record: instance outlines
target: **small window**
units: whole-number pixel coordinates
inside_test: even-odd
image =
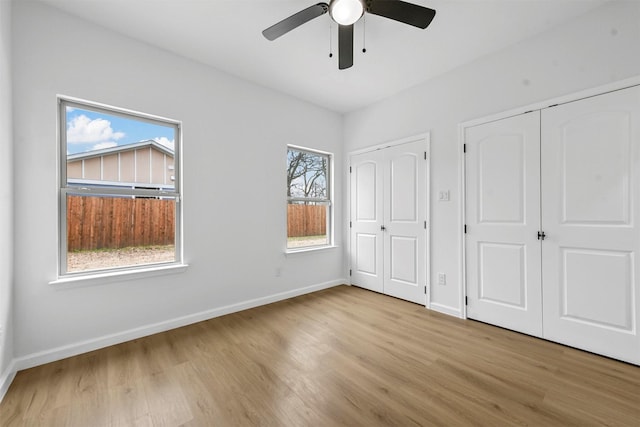
[[[180,126],[179,122],[94,104],[59,98],[60,132],[60,245],[59,276],[67,276],[114,270],[136,269],[144,266],[181,263],[180,214]]]
[[[331,244],[331,190],[330,176],[331,154],[290,146],[287,155],[287,249],[292,250],[327,246]]]

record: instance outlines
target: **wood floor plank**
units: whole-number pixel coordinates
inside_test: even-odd
[[[640,367],[634,366],[474,321],[467,321],[436,313],[414,304],[353,287],[343,286],[240,312],[19,372],[0,406],[0,426],[389,426],[640,426]]]

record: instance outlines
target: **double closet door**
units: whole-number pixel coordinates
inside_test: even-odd
[[[350,249],[351,283],[364,288],[424,305],[426,301],[427,251],[427,143],[423,137],[414,141],[352,156],[351,161],[351,218]]]
[[[466,253],[467,313],[468,317],[630,362],[640,364],[640,286],[636,273],[640,265],[640,87],[633,87],[468,128],[465,132],[466,154]]]

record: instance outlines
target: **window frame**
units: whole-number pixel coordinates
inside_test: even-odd
[[[177,120],[162,117],[67,96],[57,95],[58,126],[58,216],[58,282],[70,279],[77,279],[101,277],[111,274],[142,273],[156,270],[160,271],[168,268],[185,266],[183,262],[182,215],[182,122]],[[173,174],[175,178],[173,191],[166,189],[148,189],[125,186],[98,187],[75,185],[69,185],[67,174],[67,107],[76,108],[164,126],[174,127],[174,167]],[[175,200],[174,261],[159,262],[126,266],[118,266],[71,272],[67,271],[68,254],[67,235],[67,199],[68,195],[75,195],[89,197],[111,196],[124,197],[142,197]]]
[[[289,248],[288,243],[288,221],[289,219],[287,211],[285,225],[285,243],[286,253],[304,252],[329,248],[334,247],[333,213],[334,209],[333,196],[333,167],[334,155],[330,152],[289,144],[287,146],[286,166],[289,167],[288,160],[288,154],[290,150],[308,153],[309,154],[322,156],[327,158],[326,185],[326,198],[300,197],[294,197],[286,196],[287,199],[286,204],[288,210],[288,205],[292,202],[310,202],[325,205],[327,209],[326,218],[326,230],[327,242],[324,244]]]

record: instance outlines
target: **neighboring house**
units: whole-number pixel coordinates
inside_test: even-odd
[[[70,185],[95,186],[123,186],[137,188],[161,189],[174,187],[174,151],[153,140],[148,140],[135,143],[82,153],[67,155],[67,178]]]

